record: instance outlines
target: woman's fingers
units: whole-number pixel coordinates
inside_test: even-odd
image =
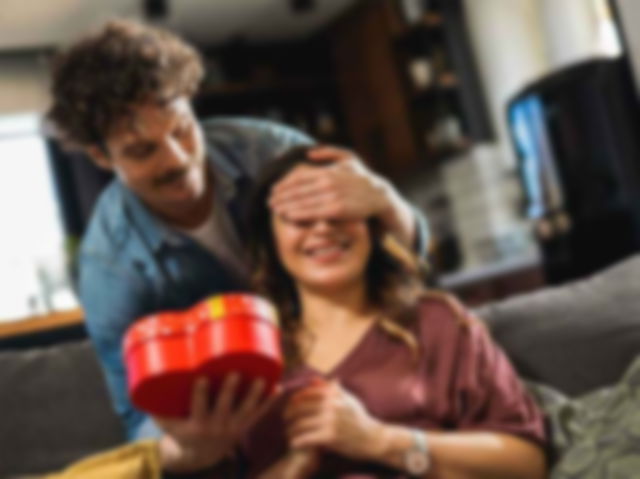
[[[285,423],[291,423],[297,421],[303,417],[316,415],[322,410],[325,399],[323,398],[314,398],[294,403],[290,402],[285,409],[283,416]]]
[[[325,406],[330,399],[329,394],[329,383],[321,379],[313,380],[312,384],[294,393],[289,399],[283,413],[283,418],[286,424],[298,420],[303,417],[318,414]]]
[[[300,419],[294,421],[287,425],[286,429],[287,437],[291,440],[303,435],[328,427],[328,420],[325,414],[315,414],[309,416],[298,418]]]
[[[259,402],[263,395],[265,384],[264,379],[258,379],[253,381],[248,392],[235,412],[235,414],[241,418],[246,417],[252,414],[258,406]]]
[[[193,385],[190,408],[190,418],[196,422],[201,422],[205,420],[208,414],[208,387],[209,383],[206,378],[201,377],[196,379]]]
[[[280,396],[280,392],[278,391],[262,401],[254,410],[249,416],[245,427],[249,428],[261,417],[270,409],[275,402]]]
[[[316,428],[291,438],[289,442],[291,449],[300,449],[320,447],[324,446],[327,441],[327,435],[323,428]]]
[[[189,417],[185,419],[155,417],[154,419],[162,429],[177,436],[206,435],[228,435],[230,440],[252,425],[273,403],[279,396],[279,394],[273,394],[268,398],[264,398],[266,385],[264,379],[258,379],[252,382],[251,386],[240,402],[236,403],[238,388],[241,378],[239,373],[231,373],[225,377],[215,400],[213,407],[210,407],[209,396],[209,380],[203,376],[194,381]]]
[[[216,401],[212,416],[212,419],[219,424],[231,416],[233,402],[240,379],[240,375],[237,373],[231,373],[226,376],[219,394]]]
[[[291,396],[289,400],[289,404],[294,404],[303,401],[307,400],[320,399],[326,396],[328,389],[328,383],[324,382],[313,382],[313,383],[297,391]]]

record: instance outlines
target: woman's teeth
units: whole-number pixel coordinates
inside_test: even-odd
[[[318,248],[314,248],[307,251],[307,254],[311,256],[318,256],[327,255],[344,251],[348,245],[345,244],[338,245],[334,245]]]

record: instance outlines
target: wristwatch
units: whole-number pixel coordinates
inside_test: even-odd
[[[428,445],[425,432],[416,429],[412,429],[413,443],[412,447],[405,452],[404,460],[406,470],[411,476],[422,477],[429,471],[431,463]]]

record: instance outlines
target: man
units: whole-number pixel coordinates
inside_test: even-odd
[[[124,419],[130,439],[155,434],[151,422],[133,407],[128,397],[121,345],[124,332],[136,319],[156,311],[186,308],[214,293],[248,288],[248,273],[242,251],[243,227],[240,218],[251,180],[263,164],[292,146],[313,142],[302,132],[266,121],[222,118],[198,122],[189,103],[203,75],[201,60],[192,48],[170,33],[130,21],[112,21],[58,55],[53,70],[53,104],[47,116],[58,137],[67,145],[83,150],[99,166],[114,172],[117,178],[101,195],[80,249],[78,286],[89,332],[100,358],[117,413]],[[323,217],[356,217],[379,216],[390,231],[407,244],[423,252],[426,233],[424,222],[387,182],[370,172],[348,151],[331,147],[319,147],[312,152],[313,159],[336,161],[333,167],[299,172],[284,178],[273,191],[269,204],[277,213],[295,220]]]

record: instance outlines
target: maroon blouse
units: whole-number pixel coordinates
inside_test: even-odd
[[[284,380],[285,391],[290,393],[306,384],[317,375],[338,379],[343,387],[358,397],[372,415],[388,423],[417,427],[427,430],[491,431],[513,434],[543,445],[545,440],[542,414],[524,389],[505,355],[492,341],[484,325],[447,298],[425,298],[419,306],[419,316],[412,330],[422,347],[417,362],[406,344],[392,337],[377,325],[372,326],[353,349],[329,374],[323,375],[309,367],[302,367],[289,373]],[[243,449],[249,468],[249,476],[253,477],[284,456],[287,450],[282,413],[287,397],[286,393],[281,401],[249,433]],[[323,457],[318,477],[360,478],[381,477],[405,477],[380,465],[357,462],[327,452]]]

